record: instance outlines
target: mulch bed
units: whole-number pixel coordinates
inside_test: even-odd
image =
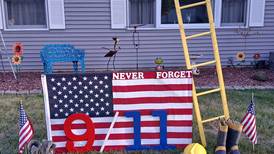
[[[226,87],[240,87],[245,88],[243,87],[249,88],[264,87],[267,89],[274,89],[274,71],[267,69],[256,69],[245,67],[247,68],[224,68],[223,73]],[[37,72],[21,72],[18,76],[18,81],[16,81],[11,73],[0,73],[0,91],[30,91],[34,90],[41,91],[42,87],[41,82],[41,73]],[[195,76],[195,82],[196,86],[201,87],[214,87],[218,86],[216,71],[214,68],[204,68],[199,71],[201,72],[199,76]],[[269,80],[264,82],[262,81],[257,81],[252,79],[252,76],[260,71],[267,74]]]

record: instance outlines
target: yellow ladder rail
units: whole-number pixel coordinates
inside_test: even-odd
[[[187,69],[192,69],[197,67],[206,66],[213,64],[217,65],[216,66],[217,76],[218,78],[219,88],[214,89],[198,93],[196,92],[196,88],[194,80],[193,82],[192,89],[194,109],[201,141],[204,146],[206,146],[206,139],[203,124],[206,123],[214,121],[219,119],[222,118],[228,119],[229,117],[229,112],[227,103],[227,99],[225,89],[222,71],[222,68],[220,58],[218,45],[215,28],[212,10],[211,1],[212,0],[207,0],[183,6],[180,6],[179,0],[174,0],[179,27],[184,55]],[[202,6],[200,5],[205,5],[207,9],[208,20],[209,20],[210,31],[192,35],[190,36],[186,36],[182,15],[182,9],[187,9],[193,7]],[[214,60],[194,65],[191,65],[187,40],[207,35],[208,35],[210,34],[212,45],[213,46]],[[199,96],[202,96],[210,94],[216,92],[220,92],[221,96],[222,103],[224,115],[219,116],[211,118],[204,120],[202,120],[198,99]]]

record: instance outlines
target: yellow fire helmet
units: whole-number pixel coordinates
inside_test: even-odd
[[[184,148],[184,153],[182,154],[207,154],[207,153],[204,147],[201,145],[197,143],[193,143],[188,145],[187,145],[185,149]]]

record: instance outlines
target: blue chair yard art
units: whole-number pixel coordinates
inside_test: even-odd
[[[85,73],[85,60],[84,62],[85,56],[85,51],[82,49],[78,49],[73,46],[74,45],[66,44],[47,44],[49,45],[45,45],[40,52],[41,62],[42,60],[44,72],[46,74],[51,74],[53,71],[53,64],[59,62],[72,62],[73,64],[73,69],[76,74],[78,71],[78,63],[80,63],[82,73]]]

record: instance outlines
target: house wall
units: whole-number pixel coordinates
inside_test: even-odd
[[[85,49],[86,53],[86,68],[89,70],[102,69],[106,69],[107,58],[103,57],[107,51],[101,48],[104,47],[112,48],[112,36],[118,36],[121,40],[120,44],[122,49],[119,52],[116,59],[116,68],[121,69],[131,69],[136,68],[136,53],[132,44],[132,30],[115,30],[111,29],[111,23],[110,0],[65,0],[65,8],[66,30],[23,31],[4,31],[3,35],[10,53],[12,53],[11,49],[14,42],[22,42],[24,45],[24,61],[22,67],[22,71],[41,71],[42,69],[39,53],[41,49],[45,44],[62,43],[70,43],[79,48]],[[261,53],[263,59],[267,59],[269,52],[274,52],[274,0],[266,0],[265,21],[265,26],[258,28],[250,28],[249,35],[245,37],[239,33],[247,30],[235,28],[218,28],[217,32],[222,63],[226,66],[228,57],[234,57],[238,51],[244,51],[247,55],[246,65],[251,63],[253,54],[257,52]],[[140,30],[140,36],[141,44],[139,52],[139,67],[154,67],[154,59],[161,56],[165,62],[165,66],[169,67],[176,66],[185,66],[181,44],[180,35],[178,29],[154,29],[152,30]],[[206,61],[212,59],[212,50],[211,43],[208,37],[203,37],[189,42],[190,52],[193,53],[203,54],[202,60],[197,62]],[[206,29],[198,30],[188,29],[186,33],[191,34],[207,31]],[[56,67],[58,70],[72,68],[68,64],[61,64]]]

